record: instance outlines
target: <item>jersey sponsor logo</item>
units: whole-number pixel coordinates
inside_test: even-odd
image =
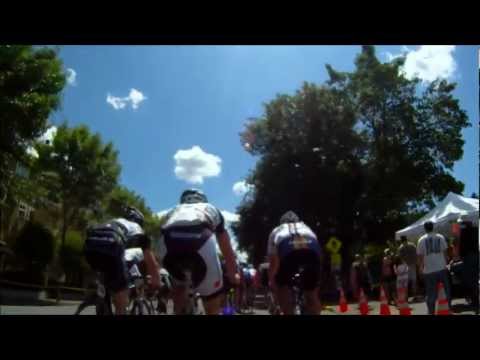
[[[438,237],[428,237],[425,242],[425,248],[427,257],[428,255],[441,253],[441,239]]]
[[[311,241],[307,239],[303,236],[299,235],[295,235],[290,241],[291,244],[294,250],[304,249],[308,249],[311,242]]]

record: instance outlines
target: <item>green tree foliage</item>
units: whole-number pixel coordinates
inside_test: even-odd
[[[66,285],[81,285],[83,275],[89,268],[83,253],[84,241],[83,233],[79,231],[67,231],[66,239],[61,259],[61,265],[65,272],[67,278]]]
[[[52,111],[56,110],[60,103],[60,94],[65,85],[65,74],[62,67],[62,63],[54,49],[48,48],[36,48],[24,45],[0,45],[0,185],[5,193],[7,189],[7,183],[15,169],[15,163],[25,161],[25,150],[27,145],[42,134],[47,126],[47,120]]]
[[[120,217],[124,215],[122,208],[127,205],[135,207],[143,213],[145,217],[145,222],[144,231],[155,240],[161,236],[161,227],[163,223],[162,219],[159,219],[146,204],[145,199],[134,191],[127,188],[121,185],[117,185],[113,190],[109,197],[108,201],[106,203],[106,207],[105,214],[109,217]]]
[[[62,221],[61,240],[63,249],[65,243],[66,233],[70,225],[79,218],[83,211],[98,208],[108,196],[115,186],[120,172],[120,166],[117,159],[118,154],[111,143],[103,144],[99,134],[92,135],[87,126],[81,126],[70,128],[65,123],[58,128],[52,144],[37,144],[36,148],[40,156],[35,165],[35,172],[41,175],[48,180],[45,186],[49,192],[49,199],[56,203],[60,204],[60,217]]]
[[[254,251],[254,259],[259,262],[265,253],[267,236],[283,212],[291,208],[324,239],[328,228],[335,227],[347,245],[361,238],[366,242],[373,240],[385,241],[392,233],[405,225],[407,219],[412,212],[420,213],[433,204],[433,200],[443,198],[449,191],[462,192],[463,184],[452,177],[450,173],[456,160],[460,159],[463,153],[462,129],[468,126],[467,117],[452,93],[456,86],[441,79],[422,88],[418,79],[409,80],[400,72],[404,59],[397,59],[391,63],[382,63],[376,58],[373,46],[364,46],[355,61],[355,70],[350,73],[341,73],[326,65],[330,79],[324,85],[306,84],[293,95],[280,95],[265,105],[264,115],[249,120],[240,136],[244,148],[258,159],[256,167],[246,180],[255,186],[254,194],[246,197],[238,210],[242,220],[234,229],[243,248]]]

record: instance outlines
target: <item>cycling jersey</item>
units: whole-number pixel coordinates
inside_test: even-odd
[[[129,280],[129,267],[127,263],[140,257],[139,252],[143,261],[143,250],[137,249],[125,253],[125,248],[140,246],[142,249],[150,247],[150,241],[138,224],[122,218],[118,218],[104,224],[93,226],[88,229],[84,250],[87,261],[94,270],[104,273],[106,285],[114,292],[127,288]]]
[[[298,222],[296,223],[290,223],[282,224],[273,230],[269,238],[267,250],[268,255],[277,255],[282,258],[295,250],[308,249],[315,251],[316,253],[320,253],[320,247],[317,238],[311,229],[307,225],[302,222]]]
[[[208,227],[212,232],[219,233],[225,231],[224,224],[224,218],[220,211],[212,205],[208,203],[194,203],[192,204],[180,204],[170,211],[167,215],[167,220],[163,228],[164,230],[186,227]]]
[[[194,264],[195,269],[192,273],[192,280],[195,290],[203,297],[213,297],[220,293],[223,287],[223,276],[217,249],[217,243],[215,234],[222,234],[225,230],[223,216],[217,208],[208,203],[194,203],[192,204],[181,204],[177,206],[167,214],[167,220],[162,229],[163,236],[159,245],[159,254],[166,269],[170,272],[175,284],[182,284],[184,280],[184,273],[179,264],[186,261]]]
[[[300,285],[302,289],[309,291],[314,290],[318,285],[320,277],[319,271],[320,269],[320,246],[314,233],[307,225],[302,222],[283,224],[274,229],[270,235],[267,249],[268,255],[278,255],[280,259],[278,271],[275,276],[275,281],[278,287],[292,286],[292,277],[303,267],[303,271]]]

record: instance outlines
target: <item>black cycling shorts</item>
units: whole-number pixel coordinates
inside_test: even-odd
[[[312,291],[319,285],[320,275],[320,260],[317,252],[309,249],[304,249],[300,250],[296,250],[286,255],[280,261],[279,269],[274,280],[279,287],[288,286],[292,286],[292,277],[298,272],[300,267],[304,269],[300,285],[303,291]]]
[[[108,255],[104,253],[88,252],[88,251],[84,254],[88,263],[89,263],[93,270],[100,272],[104,274],[105,286],[113,292],[115,293],[127,289],[129,280],[127,265],[123,255]]]

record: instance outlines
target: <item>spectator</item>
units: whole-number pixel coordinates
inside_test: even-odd
[[[401,256],[396,256],[394,260],[394,272],[396,276],[396,281],[397,297],[398,299],[401,289],[408,289],[409,275],[409,267],[405,260],[400,257]]]
[[[367,297],[370,293],[371,289],[371,277],[368,268],[367,264],[360,254],[355,254],[355,260],[352,264],[351,273],[351,285],[354,299],[358,300],[360,293],[360,289],[363,289]]]
[[[443,282],[448,302],[451,306],[450,286],[448,278],[447,261],[447,244],[443,235],[433,232],[434,224],[429,220],[423,225],[426,232],[419,240],[417,247],[417,252],[419,263],[419,267],[424,276],[426,296],[426,302],[429,314],[433,315],[435,311],[435,305],[437,298],[437,286],[439,282]]]
[[[386,294],[389,304],[395,304],[395,275],[391,253],[389,248],[384,250],[384,256],[382,260],[381,279],[380,281]]]
[[[461,231],[460,231],[459,254],[463,262],[463,282],[466,292],[466,296],[477,315],[479,312],[479,276],[478,272],[479,266],[478,229],[471,224],[473,223],[466,221],[460,221],[460,225]]]
[[[411,286],[412,295],[415,300],[417,296],[417,261],[416,246],[412,242],[408,242],[406,236],[401,236],[401,245],[398,251],[399,255],[403,261],[407,264],[408,268],[408,281]]]

